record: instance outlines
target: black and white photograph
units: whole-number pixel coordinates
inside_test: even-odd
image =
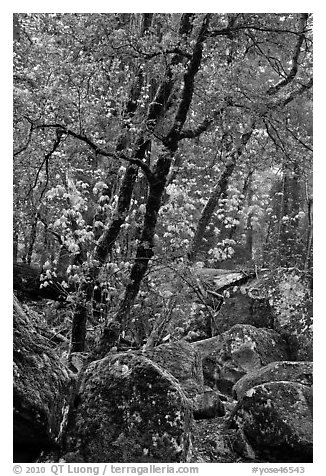
[[[96,12],[13,13],[13,52],[13,218],[12,222],[13,284],[13,455],[14,473],[42,472],[46,474],[106,474],[95,464],[108,463],[107,473],[177,473],[204,474],[202,463],[240,463],[242,474],[263,474],[274,468],[285,468],[284,473],[303,474],[307,463],[313,463],[313,107],[313,13],[242,13],[235,13],[127,13]],[[229,6],[216,4],[210,9],[226,12]]]

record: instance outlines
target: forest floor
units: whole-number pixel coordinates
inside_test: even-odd
[[[228,423],[229,411],[225,416],[202,420],[194,421],[193,430],[193,449],[191,463],[265,463],[266,461],[257,459],[245,458],[236,451],[236,447],[241,443],[238,438],[234,429],[229,428]]]
[[[193,427],[193,456],[191,462],[202,463],[239,463],[248,462],[250,461],[239,456],[235,451],[231,451],[232,429],[231,432],[226,427],[225,417],[217,417],[212,419],[195,421]]]

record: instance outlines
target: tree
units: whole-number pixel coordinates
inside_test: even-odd
[[[312,235],[310,206],[311,150],[311,17],[306,14],[16,14],[14,67],[15,94],[14,108],[15,130],[14,158],[15,176],[15,254],[18,259],[42,265],[56,274],[66,273],[66,281],[77,288],[70,350],[81,351],[85,347],[86,323],[97,287],[110,305],[101,315],[102,324],[115,320],[127,334],[133,326],[130,314],[154,261],[171,262],[180,258],[194,262],[198,259],[218,266],[220,262],[250,248],[252,258],[260,256],[272,262],[272,256],[281,255],[287,265],[295,265],[295,254],[301,255],[301,266],[309,267]],[[302,247],[294,253],[293,243],[309,220],[309,229]],[[283,180],[283,205],[279,207],[277,186]],[[291,222],[291,233],[287,229],[286,215]]]
[[[310,88],[312,83],[298,89],[296,83],[294,86],[294,91],[287,91],[285,96],[278,97],[277,95],[286,87],[292,83],[298,73],[301,48],[306,38],[306,31],[308,19],[308,14],[303,14],[296,20],[298,29],[293,42],[293,50],[289,49],[289,61],[290,67],[287,72],[284,67],[281,73],[279,70],[280,79],[273,85],[269,85],[264,92],[260,91],[261,96],[267,98],[267,101],[260,101],[259,107],[247,106],[247,111],[251,112],[251,123],[246,117],[246,122],[251,124],[246,131],[238,137],[235,145],[232,145],[232,137],[228,136],[227,157],[225,168],[220,177],[218,182],[204,208],[195,233],[189,255],[190,259],[194,261],[198,252],[206,229],[220,200],[224,198],[226,194],[229,181],[237,163],[252,135],[256,127],[261,127],[261,122],[262,118],[267,129],[268,129],[269,117],[276,108],[279,115],[282,108],[287,106],[298,95],[305,91],[306,87]],[[246,53],[249,48],[257,49],[257,53],[252,62],[258,64],[264,75],[268,66],[273,68],[272,57],[265,53],[263,48],[258,44],[258,38],[254,36],[249,25],[245,23],[240,28],[247,29],[247,33],[251,44],[246,44]],[[241,115],[241,108],[246,108],[246,102],[253,103],[257,100],[257,84],[253,81],[251,90],[247,87],[244,96],[246,101],[240,100],[240,104],[235,102],[233,98],[229,100],[229,106],[236,106]],[[285,38],[278,39],[281,47],[285,46],[283,42]],[[235,28],[236,23],[234,21],[232,28]],[[253,64],[249,63],[249,68],[252,68]],[[267,63],[265,66],[263,60]]]

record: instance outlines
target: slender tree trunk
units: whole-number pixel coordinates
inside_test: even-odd
[[[122,323],[125,329],[129,316],[130,310],[139,291],[140,285],[147,270],[149,261],[153,257],[154,237],[157,221],[159,209],[160,209],[162,196],[164,191],[167,177],[170,168],[172,157],[168,151],[165,156],[159,159],[161,166],[150,183],[142,233],[136,254],[135,262],[131,270],[129,282],[126,288],[125,294],[116,316],[116,320]]]
[[[251,221],[252,219],[252,213],[249,213],[248,218],[247,216],[246,235],[246,256],[248,256],[248,260],[252,260],[253,252],[253,229]]]
[[[129,283],[126,288],[124,298],[120,306],[115,319],[120,322],[125,330],[129,319],[130,311],[139,291],[142,280],[148,268],[149,261],[152,257],[154,253],[154,236],[158,215],[166,185],[168,175],[170,170],[172,159],[178,148],[180,139],[181,130],[186,120],[193,95],[194,89],[194,79],[200,67],[202,56],[203,43],[207,29],[210,15],[206,15],[203,22],[195,43],[191,60],[190,60],[184,75],[184,83],[181,98],[178,104],[172,128],[163,141],[166,150],[159,156],[155,168],[149,182],[149,190],[142,233],[137,250],[134,264],[131,270]],[[166,77],[162,82],[157,95],[160,99],[160,104],[166,103],[172,89],[173,76],[168,69]],[[189,15],[187,14],[182,17],[180,31],[191,29],[189,21]],[[180,60],[179,55],[175,55],[172,59],[171,64],[173,65]],[[155,118],[155,110],[157,107],[157,99],[152,112]]]
[[[83,352],[85,349],[86,332],[87,314],[88,314],[87,303],[90,288],[83,286],[81,291],[79,295],[77,295],[77,300],[76,305],[74,310],[74,314],[72,322],[71,337],[71,352]]]
[[[295,163],[293,168],[286,167],[284,171],[283,182],[283,187],[282,206],[280,218],[279,233],[279,246],[280,264],[284,266],[303,266],[302,259],[298,258],[303,255],[303,251],[298,234],[298,214],[300,210],[300,195],[299,172],[298,167]]]
[[[251,205],[251,198],[252,194],[251,185],[253,172],[251,169],[245,179],[242,191],[242,195],[245,197],[247,196],[248,207],[249,206]],[[232,239],[237,231],[238,225],[232,225],[228,234],[229,239]],[[238,216],[243,207],[244,199],[246,198],[243,198],[239,203],[237,207],[236,217],[237,216]]]
[[[287,249],[288,243],[287,236],[289,224],[284,220],[289,214],[289,179],[288,172],[289,171],[285,170],[283,178],[283,183],[282,208],[280,217],[279,238],[279,242],[280,264],[287,267],[288,263],[288,259],[287,261],[288,253]]]
[[[303,200],[300,176],[300,170],[298,164],[295,162],[293,166],[293,172],[291,176],[289,185],[290,189],[290,200],[291,210],[289,215],[290,219],[289,225],[290,225],[288,240],[289,244],[289,261],[299,268],[304,267],[304,260],[303,256],[305,251],[305,244],[301,237],[301,234],[299,230],[299,214]]]
[[[13,262],[16,262],[18,258],[18,246],[19,236],[17,231],[14,231],[13,240]]]
[[[64,244],[61,244],[60,247],[59,255],[57,259],[57,273],[64,276],[66,274],[68,266],[71,264],[71,254],[67,248]]]
[[[119,234],[122,224],[124,223],[129,210],[133,189],[138,173],[138,167],[132,164],[127,167],[125,174],[119,193],[117,208],[113,219],[110,225],[102,234],[96,245],[93,255],[93,264],[89,270],[86,279],[82,284],[77,297],[77,302],[74,313],[71,337],[71,352],[80,352],[84,350],[86,334],[87,310],[87,302],[91,299],[93,287],[102,267],[111,251]],[[139,145],[136,155],[137,158],[142,158],[147,150],[148,144],[148,140]]]
[[[221,175],[219,180],[203,210],[200,218],[197,227],[188,255],[188,257],[191,262],[195,262],[203,241],[204,235],[207,228],[220,199],[226,195],[229,180],[236,166],[237,162],[250,138],[254,129],[254,125],[253,123],[250,129],[247,133],[242,135],[241,144],[234,150],[229,155],[225,168]]]
[[[88,279],[82,284],[73,318],[73,322],[71,340],[71,352],[79,352],[84,350],[86,333],[87,312],[84,312],[86,305],[85,299],[90,295],[92,284],[99,274],[101,267],[105,262],[113,246],[128,213],[134,185],[138,174],[138,167],[131,163],[127,168],[120,190],[119,195],[117,211],[110,226],[103,233],[97,244],[94,254],[94,266],[90,269]],[[174,84],[173,75],[170,67],[168,67],[166,76],[161,83],[158,89],[155,97],[149,107],[146,119],[146,126],[144,130],[150,131],[154,129],[160,117],[164,114],[168,99],[171,93]],[[126,115],[130,117],[134,114],[137,108],[137,100],[139,97],[141,89],[141,82],[143,78],[141,70],[135,84],[131,91],[131,96],[127,104]],[[143,133],[141,131],[136,142],[134,157],[143,161],[147,150],[150,146],[150,140],[143,137]],[[183,14],[181,20],[180,34],[185,34],[191,30],[192,26],[190,19],[194,15],[190,14]],[[174,55],[171,61],[171,65],[176,65],[184,61],[184,57],[180,55]],[[140,279],[139,284],[145,273],[141,271],[145,261],[140,262],[140,270],[131,271],[133,277],[138,272]],[[139,285],[135,284],[136,293],[131,289],[127,292],[132,295],[134,299],[138,292]],[[118,140],[117,147],[117,151],[120,151],[123,144]],[[149,18],[143,17],[143,24],[149,24]],[[154,213],[157,203],[151,206]],[[137,256],[142,254],[138,249]],[[125,298],[126,303],[129,299],[131,303],[131,299]],[[142,247],[146,248],[145,243]],[[131,304],[127,308],[130,309]],[[165,185],[164,180],[163,189]],[[153,198],[147,200],[151,201]]]
[[[155,14],[151,13],[143,13],[142,16],[141,23],[141,27],[140,36],[142,36],[148,31],[152,24],[153,16]]]
[[[200,250],[203,241],[204,235],[220,199],[224,197],[226,193],[229,180],[233,172],[236,165],[236,160],[234,159],[226,166],[224,171],[221,176],[219,181],[212,193],[205,206],[200,217],[191,246],[190,252],[188,253],[188,257],[190,261],[194,262]]]
[[[43,247],[42,251],[40,255],[40,264],[42,269],[44,264],[45,263],[49,256],[49,248],[50,250],[49,241],[49,236],[47,228],[46,228],[43,223]]]
[[[268,222],[265,239],[263,245],[263,266],[264,268],[269,261],[269,260],[270,250],[269,252],[270,244],[270,240],[272,233],[274,223],[272,218],[270,218]]]
[[[253,233],[252,220],[253,214],[254,213],[250,212],[248,214],[246,226],[246,255],[250,260],[252,259],[253,251]],[[248,207],[250,207],[252,202],[253,192],[253,191],[250,185],[249,184],[248,195]]]
[[[97,279],[101,269],[113,247],[128,213],[130,206],[133,190],[138,174],[138,166],[133,164],[129,164],[126,169],[119,193],[117,207],[113,219],[108,227],[103,232],[98,241],[93,254],[93,263],[89,270],[85,280],[81,285],[77,298],[73,317],[70,352],[83,352],[85,345],[87,317],[87,303],[91,298],[95,280]],[[140,68],[130,92],[130,96],[124,114],[125,118],[131,119],[137,110],[137,100],[139,99],[143,82],[143,74]],[[141,132],[135,144],[135,157],[142,161],[150,144],[150,140],[144,140]],[[128,141],[127,137],[128,131],[124,129],[117,140],[116,151],[120,152],[128,145]],[[142,35],[146,31],[144,25],[149,23],[145,13],[142,29]]]
[[[13,262],[16,262],[18,258],[18,254],[19,236],[19,228],[16,217],[16,215],[14,212],[13,217]]]
[[[30,236],[29,245],[27,253],[26,260],[27,264],[31,264],[31,260],[35,243],[36,239],[37,229],[38,220],[38,216],[39,215],[35,214],[31,227],[31,231]]]
[[[307,272],[311,269],[312,259],[312,255],[313,233],[313,202],[312,198],[308,198],[308,235],[306,247],[305,260],[304,267],[304,271]]]

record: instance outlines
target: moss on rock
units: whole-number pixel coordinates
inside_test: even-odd
[[[312,462],[313,434],[312,407],[312,388],[295,382],[279,381],[261,384],[250,389],[239,403],[232,419],[240,432],[246,439],[257,456],[271,462]]]
[[[287,344],[279,334],[272,329],[259,328],[249,325],[239,324],[234,326],[228,331],[220,335],[213,338],[197,342],[193,344],[201,352],[203,360],[203,371],[205,384],[231,395],[233,385],[242,377],[249,372],[252,372],[273,361],[288,360],[288,351]]]
[[[68,442],[68,451],[73,452],[87,462],[186,462],[191,452],[191,425],[192,421],[190,404],[180,386],[173,376],[145,357],[129,353],[109,355],[103,359],[92,363],[87,369],[82,380],[78,398],[78,404],[71,421]]]
[[[234,385],[233,390],[234,395],[238,400],[242,399],[247,391],[254,386],[273,381],[288,381],[297,382],[306,385],[311,386],[313,381],[313,366],[312,362],[302,362],[280,361],[271,363],[263,367],[244,376]]]
[[[14,407],[14,454],[14,459],[23,462],[34,461],[41,451],[59,443],[64,429],[71,397],[75,382],[74,377],[51,347],[50,341],[38,333],[33,323],[16,298],[14,296],[14,341],[13,345],[14,357],[13,399]]]

